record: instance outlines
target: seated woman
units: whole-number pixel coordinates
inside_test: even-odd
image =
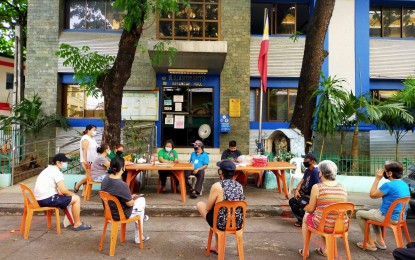
[[[117,197],[123,209],[124,214],[126,218],[133,217],[139,215],[141,218],[141,230],[143,234],[143,221],[147,221],[149,217],[145,213],[145,204],[146,206],[145,198],[139,195],[131,195],[129,188],[125,182],[121,178],[122,173],[125,169],[124,165],[125,165],[124,159],[119,157],[113,158],[110,163],[110,166],[112,173],[106,176],[103,180],[101,185],[101,189]],[[110,204],[112,215],[115,221],[120,219],[118,211],[115,205]],[[138,223],[135,223],[135,243],[140,243],[138,235]],[[143,235],[142,240],[143,242],[147,241],[151,238]]]
[[[158,154],[158,158],[159,162],[164,163],[177,163],[179,162],[177,153],[174,149],[174,144],[172,140],[166,140],[164,143],[164,148],[159,151]],[[171,176],[172,179],[173,177],[177,184],[177,181],[172,172],[168,170],[160,170],[158,171],[163,193],[166,193],[166,184],[167,176]]]
[[[107,157],[108,154],[110,150],[108,145],[104,143],[102,143],[97,149],[98,156],[97,157],[94,161],[91,166],[91,177],[93,181],[98,182],[102,182],[102,181],[106,175],[108,169],[110,165],[110,161]]]
[[[107,156],[110,160],[116,157],[116,156],[123,157],[124,157],[124,146],[121,144],[116,144],[113,149],[113,150],[109,152]]]
[[[235,164],[229,160],[225,160],[220,162],[219,169],[219,175],[223,175],[223,179],[216,183],[212,185],[207,203],[203,202],[197,202],[197,208],[201,216],[206,219],[206,220],[211,227],[213,226],[213,212],[215,204],[222,201],[234,201],[245,200],[245,197],[243,193],[243,189],[241,184],[234,180],[232,178],[235,172],[236,168]],[[219,229],[224,230],[226,226],[226,209],[221,209],[218,214],[218,218],[217,227]],[[237,229],[241,227],[243,219],[242,212],[237,212],[236,217]],[[218,246],[218,238],[216,233],[216,244],[210,248],[210,251],[217,254]]]
[[[363,210],[356,211],[356,216],[363,234],[365,234],[366,220],[371,219],[379,222],[383,222],[386,214],[390,206],[394,200],[404,197],[410,197],[409,187],[405,182],[401,180],[403,173],[403,167],[401,163],[395,160],[385,161],[384,169],[378,169],[376,172],[376,176],[369,194],[372,199],[382,198],[382,202],[379,209]],[[372,225],[376,235],[376,240],[373,240],[369,233],[366,249],[370,251],[375,251],[379,248],[385,250],[386,246],[381,234],[381,230],[379,226]],[[391,219],[391,224],[397,223],[402,205],[400,203],[394,210]],[[378,187],[379,183],[382,178],[388,179],[390,181],[385,183],[379,188]],[[363,242],[358,242],[357,245],[359,248],[363,248]]]
[[[329,160],[325,160],[319,163],[318,168],[321,175],[321,183],[316,184],[312,187],[311,191],[309,204],[304,209],[306,213],[303,218],[302,229],[303,241],[305,241],[307,233],[308,225],[318,230],[322,216],[323,210],[328,206],[335,203],[347,202],[347,193],[344,187],[340,184],[336,182],[337,168],[336,164]],[[328,233],[332,233],[334,226],[334,221],[332,225],[327,225],[327,221],[323,231]],[[323,245],[323,247],[315,249],[315,252],[326,257],[326,249]],[[304,252],[302,248],[298,251],[302,255],[306,253],[308,257],[309,252]],[[330,220],[330,213],[326,218]],[[324,240],[323,243],[325,245]]]

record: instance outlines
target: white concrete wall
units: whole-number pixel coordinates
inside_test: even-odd
[[[354,32],[355,20],[355,6],[354,2],[358,0],[337,0],[336,2],[334,11],[331,20],[328,33],[329,37],[329,75],[334,76],[335,74],[337,78],[342,78],[348,82],[343,86],[348,90],[352,90],[354,93],[355,87],[355,36]]]

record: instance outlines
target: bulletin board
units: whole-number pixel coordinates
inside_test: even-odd
[[[140,91],[138,92],[124,92],[122,102],[122,106],[121,113],[122,119],[129,120],[158,121],[159,99],[159,95],[158,91]]]

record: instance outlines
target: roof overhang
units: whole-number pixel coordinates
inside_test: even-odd
[[[227,41],[170,41],[170,45],[164,49],[171,47],[176,49],[177,51],[174,56],[172,65],[170,67],[168,60],[168,55],[165,55],[159,64],[151,64],[157,73],[172,73],[185,74],[189,73],[200,74],[220,74],[224,66],[227,53]],[[148,40],[148,50],[150,58],[153,59],[156,55],[155,45],[162,41],[156,40]]]

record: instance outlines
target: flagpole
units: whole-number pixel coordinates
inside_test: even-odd
[[[259,128],[257,146],[257,153],[260,154],[261,154],[262,148],[262,122],[263,104],[263,92],[262,79],[260,82],[259,93],[260,91],[259,110]]]

